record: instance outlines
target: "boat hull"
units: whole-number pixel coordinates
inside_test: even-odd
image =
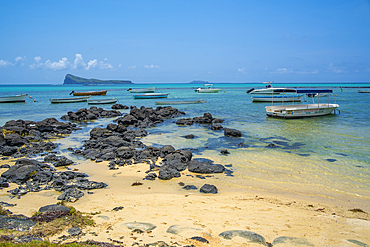
[[[266,112],[267,116],[272,117],[288,119],[298,118],[315,117],[322,116],[330,114],[338,108],[340,106],[337,104],[304,104],[302,105],[290,105],[270,106],[266,106]]]
[[[26,98],[27,98],[28,94],[20,94],[22,95],[8,96],[4,96],[0,97],[0,103],[12,103],[21,102],[25,102]]]
[[[197,92],[200,93],[217,93],[222,90],[220,89],[197,89]]]
[[[202,100],[188,101],[155,101],[155,104],[158,105],[172,105],[189,104],[193,104],[204,103],[204,102],[203,98]]]
[[[162,98],[167,98],[169,94],[168,93],[166,94],[150,93],[145,93],[147,94],[133,95],[134,99],[147,99]]]
[[[252,101],[255,102],[301,102],[303,95],[290,96],[284,95],[272,95],[268,96],[252,96]]]
[[[112,104],[117,102],[119,100],[116,98],[112,98],[114,99],[102,99],[98,100],[100,99],[96,100],[96,99],[87,100],[88,104]]]
[[[82,92],[73,92],[73,96],[85,96],[100,95],[106,95],[107,91],[108,90],[104,90],[100,91],[96,91]]]
[[[85,102],[91,97],[89,96],[84,96],[86,97],[81,97],[67,98],[51,99],[48,100],[52,103],[70,103]]]
[[[133,89],[132,89],[127,90],[131,93],[154,93],[156,88],[157,87],[151,87],[153,88],[149,88]]]

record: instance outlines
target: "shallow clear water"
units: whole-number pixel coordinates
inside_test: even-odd
[[[340,114],[313,118],[288,120],[269,118],[265,115],[265,107],[271,103],[252,103],[250,96],[245,91],[252,87],[261,87],[261,84],[217,84],[213,86],[222,88],[222,92],[215,94],[198,94],[193,90],[203,85],[191,84],[150,84],[157,87],[158,91],[171,93],[169,99],[188,100],[204,99],[207,103],[192,105],[180,105],[172,106],[186,113],[185,117],[201,116],[207,111],[215,117],[225,120],[222,126],[240,130],[244,135],[240,138],[228,138],[223,136],[223,131],[211,131],[208,126],[197,125],[180,127],[171,120],[147,130],[151,134],[142,141],[148,145],[173,145],[176,149],[191,148],[195,157],[209,158],[218,163],[229,165],[234,177],[227,177],[223,183],[235,187],[261,189],[274,192],[333,199],[339,202],[352,201],[361,204],[370,203],[370,108],[370,94],[358,94],[359,88],[346,88],[351,86],[369,87],[370,83],[364,84],[346,84],[301,84],[287,85],[300,87],[317,86],[334,89],[334,97],[331,97],[331,104],[335,102],[340,105]],[[50,117],[59,118],[67,112],[90,106],[85,102],[69,104],[51,104],[48,98],[61,98],[68,97],[71,91],[87,91],[108,89],[107,98],[117,97],[120,104],[150,107],[156,107],[154,99],[134,100],[132,94],[126,91],[128,87],[149,87],[149,85],[109,86],[100,86],[25,85],[21,86],[0,86],[0,95],[27,93],[33,98],[28,98],[25,103],[0,104],[0,126],[7,121],[20,119],[37,121]],[[219,153],[224,147],[231,153],[226,156]],[[197,137],[190,140],[183,138],[187,134],[193,134]],[[277,148],[268,148],[267,145],[272,142],[279,144]],[[107,110],[112,105],[102,105]],[[343,86],[343,93],[339,88]]]

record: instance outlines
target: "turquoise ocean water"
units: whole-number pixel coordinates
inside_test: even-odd
[[[185,117],[201,116],[206,112],[212,113],[213,117],[224,119],[222,126],[240,130],[244,135],[240,138],[225,138],[222,131],[211,131],[208,126],[196,126],[178,127],[172,119],[147,131],[151,134],[142,140],[145,144],[161,146],[168,144],[173,145],[176,149],[191,148],[195,157],[209,158],[218,163],[229,166],[234,171],[233,176],[223,178],[224,187],[262,190],[275,193],[295,195],[300,197],[321,199],[340,204],[349,204],[370,210],[370,93],[364,94],[358,93],[359,87],[370,87],[370,83],[284,84],[275,83],[273,86],[333,88],[335,93],[329,100],[340,105],[340,113],[321,117],[290,120],[268,118],[265,113],[265,107],[271,103],[252,103],[250,94],[246,94],[247,89],[263,87],[261,83],[235,84],[214,84],[214,86],[223,90],[216,94],[198,94],[193,90],[203,85],[193,84],[165,83],[167,84],[136,84],[124,86],[77,86],[55,85],[0,85],[0,95],[11,95],[27,93],[32,97],[27,99],[25,103],[10,103],[0,104],[0,127],[7,121],[20,119],[38,121],[52,116],[58,119],[69,111],[75,111],[81,108],[90,107],[86,102],[67,104],[51,104],[48,99],[69,97],[71,91],[88,91],[108,89],[107,96],[96,96],[92,98],[117,97],[121,104],[129,106],[157,107],[154,99],[134,100],[132,94],[126,91],[128,87],[137,88],[156,86],[158,91],[171,93],[168,100],[190,100],[203,99],[207,102],[203,104],[172,106],[186,113]],[[106,124],[112,120],[100,120],[87,126],[91,128],[101,124]],[[278,143],[278,148],[266,148],[270,142]],[[196,138],[189,140],[182,137],[187,134],[194,134]],[[219,153],[224,147],[231,153],[226,156]],[[101,105],[105,109],[110,109],[111,105]]]

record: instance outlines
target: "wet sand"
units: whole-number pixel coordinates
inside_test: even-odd
[[[218,235],[224,231],[236,230],[251,231],[264,237],[270,244],[277,238],[281,236],[299,238],[303,246],[360,246],[347,240],[354,240],[370,244],[370,219],[368,214],[351,212],[346,208],[323,204],[316,201],[304,201],[260,191],[254,191],[243,188],[231,188],[221,181],[224,174],[215,174],[205,179],[198,178],[188,172],[182,172],[182,177],[166,181],[147,181],[142,179],[149,168],[147,164],[137,164],[130,166],[122,167],[118,170],[108,170],[106,162],[98,163],[79,160],[79,164],[70,168],[89,174],[89,180],[108,183],[106,189],[92,190],[93,194],[87,194],[75,203],[67,203],[82,212],[102,212],[93,216],[97,226],[83,229],[84,237],[67,239],[65,242],[79,241],[91,239],[96,241],[107,242],[129,246],[136,242],[142,244],[163,241],[167,243],[178,243],[182,246],[191,243],[197,246],[263,246],[257,243],[248,243],[247,239],[237,236],[229,240],[223,238]],[[18,205],[9,209],[14,213],[30,216],[42,206],[56,203],[59,193],[52,191],[30,193],[18,199],[10,199],[6,191],[16,186],[3,189],[0,200]],[[154,224],[156,228],[150,231],[142,233],[133,233],[124,223],[137,222]],[[218,188],[218,194],[201,194],[198,189],[205,183],[212,184]],[[188,241],[188,237],[200,236],[208,240],[210,244],[204,244],[194,240]],[[180,181],[186,185],[196,185],[197,190],[185,190],[179,185]],[[174,224],[177,234],[166,232]],[[58,236],[69,234],[64,232],[49,240],[59,241]],[[278,246],[296,246],[292,244],[274,244]],[[1,161],[0,164],[14,164],[8,161]],[[124,207],[120,210],[113,212],[114,207]],[[144,184],[137,186],[132,186],[136,181]],[[0,169],[1,173],[8,169]]]

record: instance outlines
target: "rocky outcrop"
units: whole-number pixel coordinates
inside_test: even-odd
[[[53,189],[62,192],[66,192],[58,199],[69,201],[74,201],[83,196],[82,190],[87,190],[98,189],[106,187],[107,185],[101,182],[89,181],[86,174],[70,171],[65,171],[61,172],[49,165],[35,160],[27,159],[19,159],[17,162],[1,175],[2,181],[8,183],[15,183],[19,185],[19,187],[9,191],[14,196],[21,196],[31,192],[35,192]]]
[[[222,123],[223,121],[223,120],[215,118],[209,113],[204,113],[202,117],[198,117],[181,119],[177,120],[176,123],[178,125],[191,125],[195,123],[200,124],[209,124],[209,125]]]
[[[110,84],[132,84],[132,82],[128,80],[105,80],[91,79],[87,79],[80,77],[75,76],[70,74],[67,74],[65,77],[63,85],[64,84],[73,84],[92,85],[97,85],[101,84],[105,85]]]
[[[80,130],[75,123],[61,122],[54,118],[48,118],[38,122],[23,120],[13,120],[6,122],[4,126],[1,128],[0,137],[0,154],[6,156],[20,157],[25,156],[29,157],[39,153],[55,149],[58,145],[47,141],[49,138],[57,136],[62,137],[73,132],[73,131]]]
[[[71,111],[61,117],[62,120],[71,121],[84,121],[95,120],[101,118],[110,118],[120,116],[122,116],[122,113],[118,111],[114,110],[105,110],[102,108],[98,108],[94,106],[93,106],[89,108],[91,109],[84,108],[80,109],[75,112]]]

